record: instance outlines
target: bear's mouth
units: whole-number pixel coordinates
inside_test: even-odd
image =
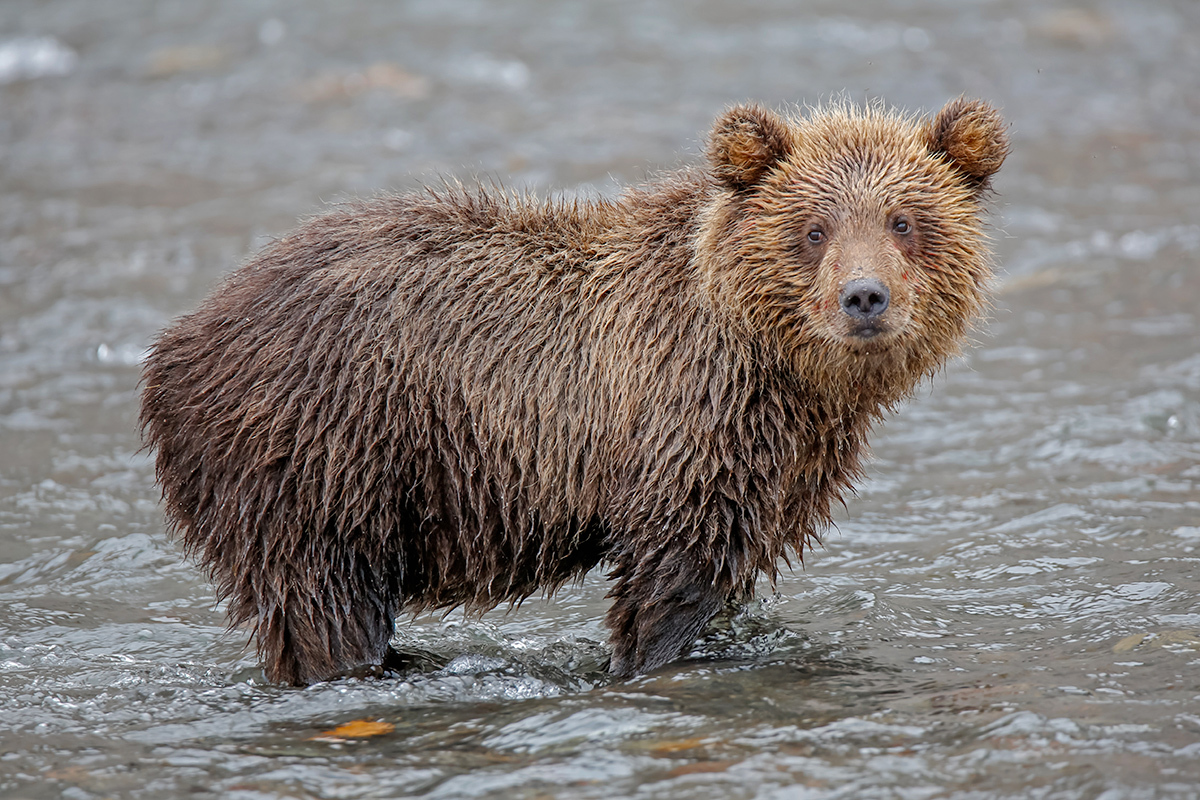
[[[869,341],[889,332],[889,327],[878,321],[863,321],[851,327],[848,333],[850,338],[863,341]]]

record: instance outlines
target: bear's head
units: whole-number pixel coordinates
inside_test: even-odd
[[[696,258],[708,299],[772,356],[825,386],[840,380],[850,389],[882,380],[896,387],[874,387],[885,394],[901,393],[957,351],[971,323],[984,308],[991,270],[988,243],[982,227],[981,206],[991,178],[1007,156],[1008,142],[1002,117],[986,103],[961,98],[950,102],[933,119],[919,120],[874,106],[859,109],[843,102],[815,112],[807,118],[788,119],[756,106],[737,106],[719,117],[709,139],[707,157],[714,190],[698,236]]]

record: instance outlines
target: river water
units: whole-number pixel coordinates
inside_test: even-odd
[[[8,0],[0,5],[0,795],[6,798],[179,797],[268,798],[1200,798],[1200,13],[1193,0],[798,2],[443,0],[419,2]],[[603,575],[506,614],[422,618],[401,626],[399,647],[419,656],[421,667],[393,680],[344,680],[301,690],[265,685],[243,633],[227,633],[211,587],[166,536],[148,454],[141,452],[135,426],[140,357],[152,336],[250,252],[330,201],[452,176],[491,179],[545,193],[610,194],[658,169],[694,159],[713,115],[748,97],[776,105],[818,102],[841,94],[930,111],[960,93],[991,99],[1010,121],[1014,151],[996,183],[994,234],[1002,266],[992,316],[973,346],[878,431],[869,476],[819,550],[745,611],[714,626],[687,660],[648,677],[616,683],[605,676]]]

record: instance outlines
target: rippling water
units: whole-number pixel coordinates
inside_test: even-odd
[[[879,798],[1167,798],[1200,796],[1200,205],[1200,7],[1188,2],[1114,0],[1074,7],[1028,2],[717,3],[367,2],[340,11],[325,3],[11,2],[0,6],[0,795],[6,797]],[[974,346],[879,431],[869,477],[821,548],[752,606],[714,626],[686,661],[632,682],[606,677],[603,576],[481,621],[435,616],[402,626],[397,644],[421,666],[396,680],[346,680],[300,690],[265,685],[242,634],[227,634],[210,586],[166,538],[150,463],[135,434],[137,365],[152,334],[195,303],[240,258],[328,201],[451,175],[495,177],[544,192],[603,193],[694,156],[710,119],[729,102],[814,103],[841,93],[927,110],[962,92],[996,101],[1011,122],[1014,151],[997,184],[995,233],[1003,267],[994,313]],[[357,738],[337,726],[360,720],[384,724]]]

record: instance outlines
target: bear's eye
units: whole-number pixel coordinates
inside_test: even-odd
[[[907,217],[897,217],[892,224],[892,229],[894,233],[901,235],[905,235],[911,232],[912,228],[912,225]]]
[[[807,239],[810,244],[819,244],[823,242],[825,237],[824,231],[819,228],[812,228],[807,234]]]

